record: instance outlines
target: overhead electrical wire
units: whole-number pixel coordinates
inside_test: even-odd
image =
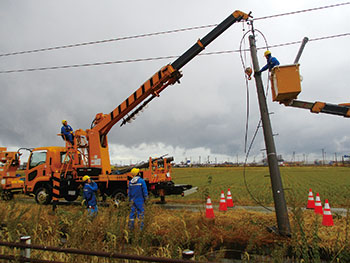
[[[296,11],[289,12],[280,14],[273,15],[257,18],[253,19],[256,21],[256,20],[260,20],[274,18],[283,16],[292,15],[308,12],[312,11],[316,11],[320,10],[325,9],[342,6],[350,4],[350,2],[346,2],[342,3],[336,4],[320,7],[312,8]]]
[[[113,38],[109,39],[86,42],[84,42],[75,44],[71,44],[65,45],[46,48],[37,49],[24,51],[15,52],[0,54],[0,57],[10,56],[14,55],[18,55],[48,51],[56,50],[61,49],[77,47],[92,45],[97,44],[101,44],[111,42],[141,38],[166,34],[175,33],[193,30],[201,29],[216,26],[216,24],[213,25],[207,25],[191,27],[187,28],[177,29],[165,31],[156,32],[152,33],[148,33],[137,35],[121,37]]]
[[[161,60],[168,59],[175,59],[179,56],[171,55],[169,56],[165,56],[145,58],[132,59],[112,61],[100,62],[89,63],[57,66],[46,67],[34,68],[21,69],[7,70],[0,70],[0,74],[11,73],[31,72],[35,71],[52,70],[85,67],[96,66],[128,63],[141,62]],[[198,54],[198,56],[218,55],[221,54],[237,53],[243,50],[226,50],[224,51],[219,51],[209,52]],[[309,38],[309,42],[329,39],[341,37],[350,36],[350,33],[345,33],[329,36],[321,37],[310,39]],[[299,40],[301,41],[296,41],[278,44],[272,45],[268,47],[274,48],[292,45],[299,44],[303,41]],[[264,47],[259,47],[258,50],[266,48]],[[242,51],[247,51],[246,49]]]
[[[206,25],[190,27],[178,29],[148,33],[136,35],[120,37],[108,39],[92,41],[73,44],[70,44],[45,48],[41,48],[30,50],[19,51],[0,54],[0,57],[6,57],[10,56],[27,54],[48,51],[70,48],[86,46],[113,42],[125,40],[135,39],[154,36],[175,33],[181,32],[201,29],[214,27],[219,24],[209,24],[211,25]],[[274,18],[291,15],[320,10],[348,5],[350,4],[350,2],[346,2],[342,3],[325,6],[312,8],[301,10],[284,13],[262,17],[254,18],[254,20],[261,20]]]

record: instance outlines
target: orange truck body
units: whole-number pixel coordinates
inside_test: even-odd
[[[11,199],[15,192],[22,192],[24,184],[24,178],[17,174],[17,171],[19,167],[20,163],[19,152],[13,152],[7,151],[7,147],[0,147],[0,181],[1,195],[2,199],[7,200]]]
[[[29,157],[26,170],[25,177],[24,194],[35,195],[35,200],[41,204],[49,204],[55,196],[56,189],[56,199],[63,198],[68,201],[73,201],[77,199],[80,194],[80,190],[83,183],[81,178],[85,175],[89,175],[98,185],[100,194],[104,197],[109,196],[113,198],[122,199],[126,198],[127,194],[128,182],[131,177],[131,168],[113,171],[107,173],[103,173],[103,162],[94,159],[94,166],[89,166],[87,161],[82,153],[70,147],[42,147],[33,149]],[[184,186],[179,187],[172,184],[171,173],[171,162],[172,158],[164,158],[154,159],[150,158],[148,162],[143,164],[140,168],[149,190],[152,193],[156,196],[163,196],[166,194],[180,194],[184,191]]]

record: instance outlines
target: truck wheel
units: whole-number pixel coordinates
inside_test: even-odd
[[[69,202],[73,202],[73,201],[77,200],[77,199],[79,196],[80,192],[78,190],[74,190],[75,192],[75,194],[73,195],[66,194],[64,197],[65,200]]]
[[[112,199],[114,204],[118,206],[120,202],[122,202],[126,200],[126,197],[127,195],[125,191],[121,189],[116,189],[111,196],[111,200]]]
[[[52,196],[47,186],[43,186],[43,187],[38,188],[36,192],[35,193],[35,201],[39,204],[41,204],[46,205],[50,203],[52,199]]]
[[[13,199],[13,194],[9,191],[4,191],[6,190],[2,191],[1,195],[1,199],[3,199],[5,201],[9,201]]]
[[[65,200],[69,202],[71,202],[75,201],[78,197],[80,195],[68,195],[64,197]]]

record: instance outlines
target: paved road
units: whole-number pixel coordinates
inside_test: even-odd
[[[187,204],[175,203],[157,204],[155,203],[153,204],[161,207],[165,209],[174,210],[182,210],[201,211],[205,211],[207,205],[203,204]],[[267,209],[261,206],[236,206],[233,208],[228,208],[233,210],[238,209],[242,209],[250,211],[254,211],[268,213],[274,212],[274,207],[267,207]],[[347,209],[343,208],[331,208],[331,211],[332,215],[337,215],[346,216],[347,214]],[[69,205],[80,206],[81,204],[80,202],[76,201],[72,202],[68,202],[63,200],[64,201],[60,201],[59,205]],[[27,203],[35,203],[35,202],[34,198],[16,198],[16,200],[21,201]],[[100,207],[101,206],[108,206],[109,204],[105,202],[99,202]],[[219,205],[213,205],[213,208],[217,210],[219,209]]]
[[[195,211],[202,211],[206,209],[206,205],[190,204],[180,204],[169,203],[160,205],[166,209],[170,209],[177,210],[181,209]],[[236,206],[233,208],[228,208],[231,209],[242,209],[251,211],[255,211],[269,213],[274,212],[274,207],[267,207],[267,209],[261,206]],[[331,208],[332,215],[336,214],[344,216],[346,216],[347,212],[347,209],[341,208]],[[218,210],[219,206],[217,205],[213,205],[214,209]],[[305,210],[305,208],[302,209]]]

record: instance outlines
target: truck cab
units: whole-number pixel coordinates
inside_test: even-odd
[[[67,160],[67,151],[66,147],[41,147],[33,149],[29,157],[25,175],[26,177],[24,190],[25,194],[34,195],[37,203],[44,204],[49,204],[52,198],[53,180],[52,173],[62,172],[63,168],[66,175],[68,176],[62,178],[61,187],[61,196],[68,201],[75,201],[79,194],[78,188],[79,184],[73,179],[74,175],[74,171],[73,169]]]
[[[22,192],[23,187],[24,183],[24,179],[21,175],[17,174],[17,170],[20,165],[20,154],[17,152],[7,151],[7,147],[0,147],[0,192],[1,199],[6,200],[10,200],[13,198],[13,194]]]

